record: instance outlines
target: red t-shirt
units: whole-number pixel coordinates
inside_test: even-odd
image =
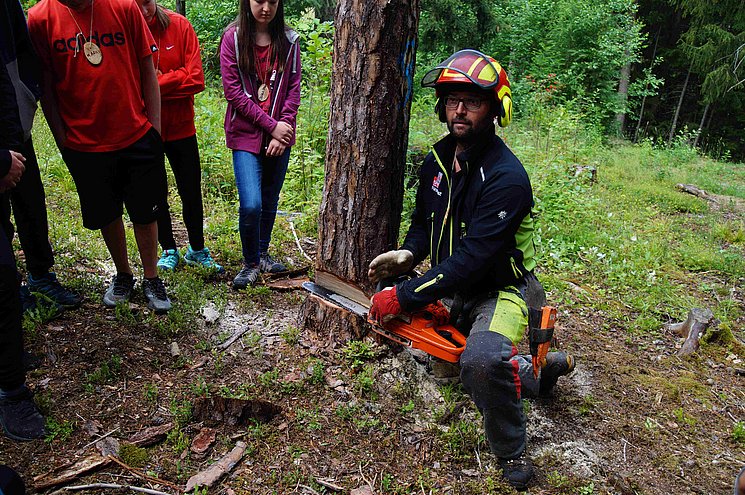
[[[151,127],[146,114],[142,91],[140,61],[157,50],[155,43],[138,6],[134,0],[94,0],[93,5],[79,12],[68,8],[57,0],[42,0],[29,10],[28,21],[32,40],[46,70],[52,72],[54,96],[67,131],[67,140],[64,145],[74,150],[88,152],[103,152],[123,149],[140,139]],[[81,30],[87,40],[89,36],[102,52],[102,62],[96,66],[90,63],[83,53],[81,37],[75,38]],[[76,55],[77,39],[81,45]],[[91,34],[91,12],[93,16]]]
[[[262,83],[266,85],[269,90],[266,100],[260,101],[257,93],[257,101],[259,102],[259,106],[263,109],[265,113],[269,114],[271,103],[271,89],[272,83],[270,80],[271,76],[270,63],[270,53],[271,45],[262,46],[254,44],[255,67],[258,83],[256,90],[257,92]]]
[[[194,121],[194,95],[204,90],[205,85],[198,39],[192,26],[186,18],[177,13],[164,9],[171,21],[167,29],[162,30],[155,15],[149,26],[160,51],[153,55],[156,67],[161,73],[158,77],[161,96],[161,135],[164,141],[174,141],[194,136],[196,132]]]

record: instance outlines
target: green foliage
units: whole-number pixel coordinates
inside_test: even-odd
[[[50,444],[56,440],[64,442],[70,438],[75,428],[75,423],[71,421],[65,420],[59,421],[54,418],[47,418],[46,425],[47,434],[45,438],[46,443]]]
[[[745,422],[741,421],[737,421],[733,426],[732,431],[732,440],[741,445],[745,445]]]
[[[362,367],[365,362],[375,357],[375,351],[368,342],[360,340],[353,340],[348,342],[342,352],[348,363],[351,369],[356,370]]]
[[[114,382],[119,373],[121,368],[122,360],[121,356],[114,354],[109,360],[104,362],[95,370],[91,374],[86,373],[85,378],[86,382],[85,387],[87,392],[92,393],[95,385],[101,385]]]

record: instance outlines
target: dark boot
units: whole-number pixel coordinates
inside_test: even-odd
[[[24,385],[20,390],[4,397],[0,399],[0,424],[9,438],[19,441],[27,441],[42,438],[46,435],[45,424],[45,419],[40,413],[34,401],[32,392]]]
[[[499,464],[502,469],[503,477],[516,491],[526,491],[529,483],[533,476],[533,467],[532,462],[526,457],[522,456],[516,459],[499,459]]]
[[[545,397],[550,396],[554,387],[557,382],[559,377],[570,374],[575,368],[575,359],[569,354],[562,352],[549,352],[546,358],[547,363],[541,370],[539,390],[539,397]]]

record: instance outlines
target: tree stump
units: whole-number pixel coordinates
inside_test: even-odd
[[[366,278],[369,262],[378,254],[396,247],[403,201],[403,183],[413,80],[419,7],[419,0],[339,0],[335,20],[334,54],[330,103],[330,118],[325,165],[325,185],[320,211],[315,274],[327,272],[369,297],[374,289]],[[300,325],[322,336],[329,335],[340,343],[366,334],[366,325],[360,318],[332,306],[319,303],[317,298],[308,298],[300,309]]]
[[[684,343],[678,352],[678,356],[688,356],[696,352],[699,348],[701,337],[707,329],[714,321],[714,316],[711,310],[702,308],[692,308],[689,313],[686,321],[678,323],[670,324],[665,325],[665,329],[685,339]]]

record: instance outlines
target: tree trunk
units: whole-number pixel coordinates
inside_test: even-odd
[[[623,66],[620,73],[618,91],[619,101],[621,102],[623,110],[616,114],[616,119],[618,127],[617,131],[619,136],[623,136],[625,124],[627,103],[628,99],[628,91],[630,79],[631,67],[631,62],[629,62]],[[629,51],[626,49],[626,56],[629,57]]]
[[[677,106],[674,115],[668,139],[668,146],[671,145],[675,135],[679,115],[684,99],[690,77],[692,66],[691,64],[688,70]]]
[[[176,0],[175,4],[176,10],[176,12],[184,16],[186,16],[186,1],[184,0]]]
[[[648,82],[645,86],[639,113],[639,116],[635,130],[633,138],[634,143],[638,142],[638,137],[644,113],[644,109],[647,97],[646,93],[649,85]],[[650,71],[654,67],[656,54],[661,30],[661,26],[659,26],[655,38],[655,43],[650,61]]]
[[[694,148],[697,148],[700,138],[706,119],[707,114],[710,106],[708,103],[705,107],[699,127],[697,131],[693,145]]]
[[[419,9],[419,0],[339,0],[335,18],[334,57],[330,101],[330,120],[326,154],[325,185],[320,211],[315,272],[331,274],[370,295],[374,291],[367,278],[367,266],[376,255],[396,247],[402,209],[403,183],[413,81]],[[301,309],[301,324],[321,335],[327,335],[340,342],[365,334],[366,327],[363,319],[308,298]]]

